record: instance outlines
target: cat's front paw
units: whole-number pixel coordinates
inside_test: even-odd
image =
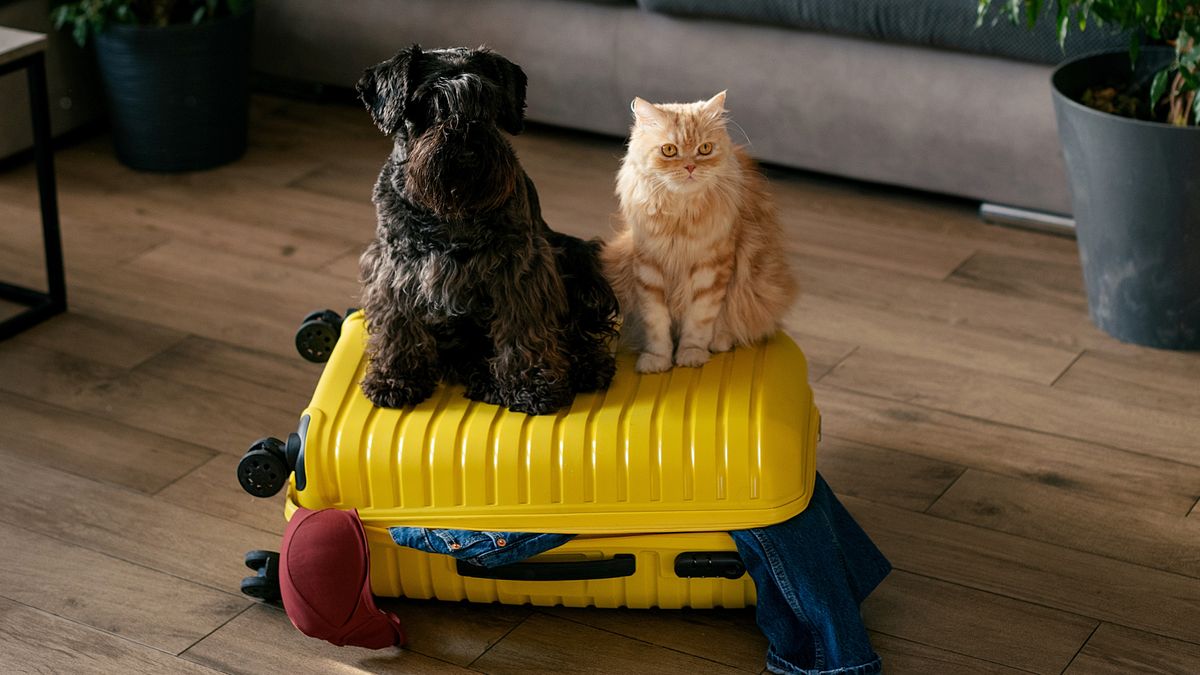
[[[675,361],[676,365],[687,367],[699,367],[704,365],[710,358],[710,353],[708,349],[697,347],[686,347],[678,350],[675,356]]]
[[[637,372],[645,374],[664,372],[671,369],[673,365],[672,360],[669,356],[644,352],[638,358],[635,367]]]

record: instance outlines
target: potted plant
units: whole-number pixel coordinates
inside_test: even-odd
[[[56,28],[68,29],[81,46],[93,38],[108,103],[117,158],[134,169],[158,171],[184,171],[205,169],[235,160],[245,152],[249,94],[249,64],[253,14],[250,0],[77,0],[58,5],[51,13]]]
[[[1200,5],[1194,0],[1056,0],[1054,14],[1061,43],[1072,22],[1113,26],[1131,32],[1130,50],[1089,55],[1061,64],[1052,75],[1052,89],[1060,138],[1070,181],[1078,242],[1093,322],[1120,340],[1161,348],[1200,349],[1200,127],[1200,71]],[[1041,0],[1003,0],[999,11],[1015,22],[1035,23],[1052,4]],[[980,21],[987,17],[995,0],[979,0]]]

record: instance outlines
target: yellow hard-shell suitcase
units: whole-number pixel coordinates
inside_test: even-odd
[[[287,485],[286,517],[298,507],[358,509],[370,543],[372,589],[376,595],[519,604],[614,607],[741,607],[754,604],[755,590],[726,531],[769,525],[789,519],[806,508],[814,483],[819,414],[813,402],[804,354],[783,332],[759,346],[716,355],[703,367],[650,375],[635,373],[632,354],[619,354],[617,373],[608,391],[578,395],[571,407],[554,415],[532,416],[464,398],[461,387],[441,385],[426,402],[401,409],[378,409],[365,398],[359,386],[366,365],[364,316],[356,311],[323,339],[326,346],[337,340],[297,432],[271,451],[295,470]],[[393,544],[385,528],[398,525],[475,530],[578,533],[571,542],[523,563],[490,570]],[[264,456],[263,440],[246,456]],[[334,326],[329,313],[315,320]]]

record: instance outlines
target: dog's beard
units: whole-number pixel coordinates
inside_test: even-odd
[[[518,166],[515,154],[506,140],[491,126],[449,122],[435,125],[419,136],[410,144],[405,172],[405,187],[410,199],[444,218],[456,218],[492,211],[504,205],[517,187]]]

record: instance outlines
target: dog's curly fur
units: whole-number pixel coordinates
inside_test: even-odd
[[[373,198],[378,214],[377,236],[360,258],[370,362],[361,386],[369,399],[380,407],[399,407],[429,398],[440,379],[464,383],[467,397],[532,414],[550,413],[572,402],[575,393],[608,387],[616,367],[608,344],[616,334],[617,302],[599,267],[599,241],[585,241],[552,231],[542,219],[536,190],[501,131],[517,135],[523,128],[526,76],[518,66],[485,49],[424,50],[415,45],[366,71],[356,88],[379,129],[394,137],[395,145],[378,178]]]

